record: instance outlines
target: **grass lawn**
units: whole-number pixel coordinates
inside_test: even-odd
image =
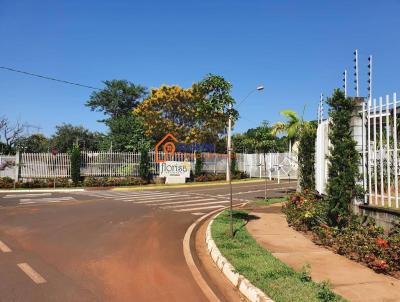
[[[284,197],[277,197],[265,199],[258,199],[253,202],[257,205],[270,205],[276,203],[284,202],[288,200],[286,196]]]
[[[327,284],[317,284],[310,279],[307,269],[301,272],[297,272],[271,255],[271,253],[259,246],[247,231],[245,226],[247,221],[252,218],[248,213],[241,211],[234,211],[234,222],[235,238],[229,238],[229,212],[225,211],[215,219],[212,225],[212,235],[215,242],[221,252],[235,268],[237,272],[244,276],[253,284],[263,291],[276,302],[302,302],[325,301],[347,301],[332,292]]]

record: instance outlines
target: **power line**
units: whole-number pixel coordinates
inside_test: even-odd
[[[77,86],[94,90],[102,90],[99,88],[82,84],[78,83],[71,82],[50,77],[32,73],[15,69],[9,67],[1,66],[0,65],[0,69],[23,74],[31,76],[38,77],[43,79],[50,80],[63,83],[66,84],[73,85]]]

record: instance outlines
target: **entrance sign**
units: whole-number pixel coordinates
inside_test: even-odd
[[[190,162],[168,161],[167,161],[159,164],[161,165],[159,166],[160,170],[160,177],[166,177],[166,183],[184,183],[186,182],[186,178],[190,178],[191,164]]]
[[[190,172],[191,166],[190,162],[171,161],[167,161],[163,163],[160,163],[160,177],[165,177],[176,176],[188,178],[190,177]]]

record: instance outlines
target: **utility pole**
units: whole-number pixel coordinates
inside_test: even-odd
[[[229,104],[229,117],[228,121],[227,138],[227,157],[228,155],[227,164],[226,179],[229,183],[230,195],[230,234],[232,238],[234,234],[233,227],[233,203],[232,180],[231,170],[232,152],[232,143],[231,139],[232,133],[232,111],[233,107],[231,102],[231,104]],[[257,91],[261,91],[264,90],[264,86],[260,85],[259,85],[246,96],[238,105],[238,107],[253,93]]]
[[[226,176],[229,183],[230,195],[230,234],[232,238],[234,234],[233,229],[233,197],[231,169],[231,164],[232,148],[231,144],[232,118],[232,114],[231,112],[232,108],[232,104],[230,104],[229,107],[229,117],[228,121],[227,140],[227,153],[228,157],[227,162],[227,171]]]
[[[228,120],[227,139],[227,153],[228,155],[227,166],[226,181],[230,182],[231,180],[231,175],[230,171],[231,167],[230,167],[231,151],[232,147],[231,144],[232,120],[231,112],[232,108],[232,105],[229,105],[229,116]]]
[[[347,70],[344,70],[343,75],[343,86],[345,97],[346,99],[347,97]]]

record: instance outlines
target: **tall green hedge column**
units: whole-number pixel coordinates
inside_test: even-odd
[[[81,156],[81,153],[79,145],[76,143],[75,143],[72,149],[71,154],[71,177],[73,182],[75,186],[78,186],[80,179]]]
[[[316,130],[317,126],[316,123],[311,122],[309,123],[304,123],[303,128],[300,134],[299,145],[298,157],[299,171],[299,178],[301,190],[315,190],[315,152]]]
[[[329,160],[329,170],[328,174],[329,178],[327,186],[327,191],[329,203],[329,210],[328,215],[330,224],[341,226],[345,225],[351,212],[351,201],[360,194],[360,188],[356,183],[359,178],[359,155],[356,149],[356,142],[353,138],[351,124],[351,120],[356,108],[356,103],[354,99],[345,97],[344,93],[336,88],[331,98],[328,98],[330,123],[329,137],[331,144]]]

